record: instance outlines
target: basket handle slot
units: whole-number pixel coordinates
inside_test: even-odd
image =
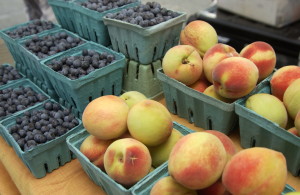
[[[207,119],[207,125],[208,129],[211,129],[209,130],[213,129],[212,120],[210,117],[208,118]]]
[[[125,44],[126,55],[129,56],[129,60],[130,58],[130,57],[127,44]]]
[[[155,71],[153,63],[152,62],[150,66],[151,68],[152,74],[155,75]]]
[[[115,88],[115,84],[113,84],[112,87],[112,94],[115,95],[116,95]]]
[[[174,114],[177,114],[177,104],[175,100],[173,98],[173,104]]]
[[[44,163],[44,168],[46,172],[49,172],[48,165],[47,163]]]
[[[138,61],[140,61],[138,49],[139,48],[135,47],[135,52],[137,56]]]
[[[137,66],[135,78],[138,80],[139,76],[139,72],[140,64],[137,65]]]
[[[157,47],[155,45],[153,52],[153,54],[152,61],[156,60],[155,59],[156,54],[157,50]]]
[[[193,113],[192,109],[189,108],[188,111],[189,117],[189,121],[192,123],[194,123],[194,119],[193,116],[194,118]]]
[[[104,94],[104,89],[102,89],[101,92],[100,96],[103,96]]]
[[[97,33],[94,29],[93,31],[95,36],[95,42],[98,42],[98,38]]]
[[[250,144],[251,147],[255,147],[256,143],[256,139],[253,137],[251,137]]]
[[[58,154],[57,158],[59,166],[62,166],[61,158]]]

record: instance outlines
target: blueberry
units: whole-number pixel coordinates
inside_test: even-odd
[[[42,126],[41,129],[42,134],[43,133],[48,132],[50,128],[47,126]]]
[[[12,134],[11,134],[15,141],[19,140],[21,138],[19,134],[18,133],[14,133]]]
[[[44,134],[38,133],[40,134],[35,134],[34,137],[34,141],[36,141],[38,143],[45,143],[47,140],[46,136]]]
[[[18,140],[17,139],[17,143],[20,147],[22,150],[24,148],[25,142],[26,140],[23,138],[22,138]]]
[[[53,140],[55,138],[55,134],[50,132],[45,132],[44,134],[46,137],[47,141]]]

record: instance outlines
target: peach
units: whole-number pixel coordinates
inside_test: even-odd
[[[156,101],[146,99],[148,100],[143,100],[132,107],[129,112],[127,122],[128,129],[132,137],[142,142],[147,146],[156,146],[166,141],[171,134],[173,127],[173,123],[171,115],[167,108],[162,104]]]
[[[211,48],[213,46],[218,43],[218,38],[217,33],[213,26],[206,22],[201,20],[195,20],[186,25],[182,31],[180,35],[180,44],[183,45],[191,45],[195,47],[201,56],[202,57],[203,57],[207,50]]]
[[[271,92],[274,96],[278,97],[282,102],[284,93],[287,88],[292,82],[298,78],[300,78],[300,68],[299,66],[291,65],[287,65],[289,66],[284,66],[275,71],[270,81]]]
[[[119,139],[110,144],[106,151],[104,155],[104,167],[106,172],[112,179],[121,184],[128,187],[133,185],[144,177],[148,174],[151,168],[151,158],[150,153],[148,149],[145,145],[138,141],[134,139],[130,138],[122,138],[124,139]]]
[[[212,76],[212,72],[216,65],[221,61],[226,58],[235,56],[239,56],[239,55],[234,48],[228,45],[220,43],[219,43],[209,48],[211,49],[208,49],[203,58],[203,67],[204,73],[206,77],[209,82],[213,83]]]
[[[204,131],[204,132],[212,134],[218,137],[220,140],[222,142],[227,154],[227,161],[231,159],[233,155],[235,155],[237,152],[237,150],[232,140],[225,134],[219,131],[215,130],[208,130]]]
[[[245,105],[247,108],[251,110],[265,118],[277,124],[282,128],[286,128],[286,127],[288,120],[288,114],[286,109],[282,101],[281,101],[275,96],[270,94],[264,93],[258,93],[260,94],[256,94],[252,95],[246,100]]]
[[[232,99],[226,98],[222,96],[217,93],[216,92],[214,86],[215,85],[211,85],[205,89],[203,93],[209,96],[219,100],[227,103],[231,103],[235,101],[235,99]]]
[[[246,46],[241,50],[240,55],[240,56],[248,59],[252,61],[257,67],[259,71],[259,77],[258,81],[261,81],[266,78],[272,73],[275,68],[276,62],[276,54],[272,46],[265,42],[261,41],[256,41]]]
[[[166,141],[161,144],[157,146],[152,147],[148,147],[149,150],[152,158],[152,166],[157,167],[159,166],[168,160],[169,156],[170,153],[173,147],[181,137],[183,137],[182,133],[175,129],[173,129],[171,134]]]
[[[202,189],[207,187],[211,185],[217,181],[221,176],[222,172],[227,161],[227,156],[226,151],[222,143],[219,138],[212,134],[203,132],[196,132],[184,136],[176,143],[171,152],[169,156],[168,165],[168,169],[169,173],[177,182],[186,187],[190,189]]]
[[[128,91],[124,93],[119,97],[125,100],[129,107],[130,108],[134,105],[142,100],[147,99],[147,97],[143,94],[141,92],[135,91]]]
[[[240,151],[232,157],[230,161],[226,165],[224,169],[222,177],[222,181],[226,189],[231,193],[235,195],[253,194],[260,195],[271,195],[280,194],[284,190],[287,178],[287,169],[286,160],[283,154],[274,150],[266,148],[260,147],[253,147],[255,148],[250,148]]]
[[[194,83],[188,86],[189,87],[199,92],[203,93],[206,88],[211,85],[209,81],[206,81],[208,80],[204,77],[205,78],[201,78]]]
[[[221,179],[220,179],[213,184],[206,188],[199,190],[197,190],[198,194],[201,195],[224,195],[226,191],[226,189],[224,185],[223,184]]]
[[[295,120],[296,116],[300,109],[300,78],[298,78],[291,83],[286,90],[283,97],[283,102],[291,119]]]
[[[202,63],[202,59],[198,52],[197,52],[195,48],[189,45],[178,45],[169,49],[164,56],[162,62],[162,68],[165,74],[171,78],[175,79],[185,84],[186,85],[190,85],[197,81],[200,77],[202,73],[203,68]]]
[[[129,111],[129,107],[125,101],[118,96],[110,95],[106,95],[95,99],[88,104],[84,110],[82,117],[82,121],[83,125],[88,132],[98,138],[101,139],[107,140],[116,138],[122,135],[127,129],[127,116]]]
[[[81,153],[87,157],[91,162],[101,169],[104,170],[104,154],[106,150],[108,147],[112,142],[111,140],[103,140],[99,139],[92,135],[90,135],[85,138],[80,147],[80,149]]]
[[[160,179],[155,183],[151,189],[150,194],[151,195],[191,195],[197,195],[197,193],[195,190],[189,189],[183,186],[177,182],[171,176],[167,176]]]
[[[300,195],[300,192],[287,192],[289,193],[285,193],[285,195]]]
[[[241,57],[230,57],[221,61],[213,70],[212,74],[213,84],[215,89],[218,94],[226,98],[236,99],[244,96],[250,93],[256,86],[258,79],[258,70],[255,64],[251,61],[245,58]]]
[[[297,128],[296,130],[296,127],[293,127],[287,130],[287,131],[298,137],[300,137],[300,133],[299,135]]]
[[[300,134],[300,110],[299,110],[295,118],[295,127],[298,131],[299,136]]]

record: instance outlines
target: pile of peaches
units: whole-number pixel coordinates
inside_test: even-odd
[[[168,160],[170,151],[179,138],[183,136],[181,132],[173,128],[173,121],[170,113],[164,105],[154,100],[147,99],[145,95],[136,91],[129,91],[120,96],[106,95],[95,99],[88,104],[83,113],[82,118],[82,122],[85,128],[90,134],[82,143],[79,150],[94,164],[98,167],[114,180],[120,184],[127,188],[131,187],[153,170]]]
[[[162,60],[162,67],[165,74],[170,77],[177,80],[190,87],[205,94],[225,102],[230,103],[250,93],[256,86],[259,82],[271,75],[275,68],[276,62],[276,55],[272,46],[265,42],[261,41],[254,42],[246,46],[238,53],[234,48],[229,45],[218,42],[218,38],[216,30],[208,23],[200,20],[190,22],[181,32],[180,37],[180,45],[175,46],[168,50]]]

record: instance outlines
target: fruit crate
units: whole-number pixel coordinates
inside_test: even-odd
[[[51,7],[56,18],[58,22],[62,27],[63,28],[76,33],[76,27],[74,23],[74,12],[72,8],[73,2],[75,0],[48,0],[48,3]]]
[[[275,123],[257,114],[253,111],[245,107],[245,103],[248,97],[235,101],[235,111],[239,118],[239,126],[241,145],[243,148],[258,147],[264,147],[272,149],[283,153],[286,159],[287,163],[288,170],[295,176],[300,176],[300,138],[292,134]],[[271,94],[270,83],[268,79],[262,83],[257,92],[258,93],[266,93]]]
[[[140,63],[133,60],[127,60],[127,61],[124,74],[123,85],[123,89],[125,92],[128,91],[138,91],[144,94],[147,98],[152,99],[156,99],[160,98],[163,94],[162,91],[162,87],[160,82],[157,78],[157,70],[162,67],[161,66],[161,60],[158,60],[149,64],[143,65],[145,64],[140,64]]]
[[[47,142],[43,144],[40,144],[33,148],[24,152],[17,143],[8,131],[11,126],[15,124],[15,118],[23,115],[25,113],[19,113],[19,114],[4,120],[0,123],[0,132],[1,134],[9,145],[12,146],[16,153],[23,162],[28,168],[35,178],[40,178],[45,177],[47,173],[49,173],[70,161],[73,157],[73,155],[69,149],[66,142],[66,138],[72,134],[77,132],[83,128],[81,120],[75,118],[80,122],[77,126],[67,132],[63,135],[59,137]],[[27,110],[30,111],[35,110],[43,108],[42,104],[38,105]],[[49,101],[56,102],[53,100],[47,100]]]
[[[110,13],[114,13],[126,8],[133,7],[141,3],[139,2],[141,1],[137,0],[136,2],[125,5],[118,8],[111,9],[103,12],[99,12],[94,10],[89,9],[80,5],[81,2],[85,2],[88,0],[74,0],[73,6],[73,10],[74,18],[72,18],[73,21],[76,27],[76,33],[80,35],[82,37],[88,40],[101,44],[105,46],[109,46],[111,43],[109,35],[107,28],[104,24],[103,22],[103,18],[106,14]]]
[[[134,189],[138,187],[140,183],[141,183],[145,180],[149,180],[155,183],[156,179],[152,179],[157,177],[157,176],[166,165],[165,163],[158,167],[130,188],[126,188],[120,184],[119,184],[112,179],[104,172],[89,161],[89,159],[84,156],[80,151],[80,147],[84,139],[90,134],[84,129],[79,132],[68,137],[67,139],[67,143],[70,149],[77,157],[81,164],[81,165],[92,181],[99,186],[102,187],[105,192],[110,195],[131,195]],[[176,122],[173,122],[174,128],[181,132],[184,135],[195,132],[181,125]]]
[[[28,79],[24,78],[14,82],[12,82],[8,84],[1,86],[0,85],[0,90],[6,89],[9,88],[17,88],[21,86],[27,87],[31,87],[34,91],[45,96],[47,98],[45,99],[50,99],[51,97],[37,86],[31,81]],[[29,107],[25,109],[6,116],[0,117],[0,121],[1,121],[7,118],[13,117],[18,114],[23,112],[29,110],[31,107]],[[34,107],[43,103],[44,101],[43,102],[39,102],[37,103],[33,106],[32,107]]]
[[[7,32],[10,31],[12,31],[18,28],[25,26],[34,22],[36,20],[33,20],[31,21],[13,26],[2,30],[0,30],[0,36],[3,40],[5,43],[15,62],[22,62],[22,60],[20,56],[20,48],[18,44],[18,42],[22,41],[22,40],[31,38],[34,35],[27,36],[20,39],[14,39],[9,36],[8,36]],[[55,26],[52,29],[44,31],[40,33],[37,34],[39,34],[55,30],[60,29],[60,26],[56,24],[52,24]],[[22,64],[26,67],[24,68],[28,68],[29,67],[25,64]],[[21,73],[25,74],[24,72]]]
[[[14,67],[17,71],[21,77],[21,78],[13,80],[9,80],[6,84],[0,85],[0,87],[3,87],[11,83],[13,83],[25,78],[25,75],[21,72],[16,69],[16,67]],[[2,64],[3,67],[13,66],[12,65],[8,64]]]
[[[155,183],[160,179],[165,178],[163,177],[169,176],[168,169],[168,165],[169,164],[165,163],[163,168],[157,173],[155,177],[149,178],[146,179],[137,186],[133,191],[133,195],[150,195],[150,192]],[[294,192],[295,190],[294,188],[287,184],[286,185],[284,191],[280,194],[283,195],[284,195],[289,192]]]
[[[51,56],[41,59],[34,54],[27,50],[25,46],[25,42],[31,38],[26,38],[19,42],[20,51],[20,55],[22,59],[20,64],[24,65],[25,64],[26,64],[32,73],[33,76],[38,80],[46,85],[48,89],[54,89],[54,87],[50,81],[45,79],[42,72],[41,65],[41,61],[47,59],[51,57],[56,56],[62,53],[64,53],[69,50],[59,52]],[[38,36],[39,38],[44,37],[48,35],[53,35],[57,33],[61,33],[64,32],[69,36],[70,36],[74,38],[78,38],[82,41],[86,42],[87,41],[83,39],[77,35],[67,30],[63,29],[57,29],[59,30],[55,30],[39,34]],[[78,44],[75,48],[79,46]]]
[[[124,54],[128,58],[139,62],[143,64],[149,64],[156,60],[161,59],[170,48],[178,44],[180,35],[183,25],[186,20],[186,14],[181,12],[175,12],[181,14],[174,18],[156,25],[154,26],[144,28],[138,25],[132,24],[119,20],[115,19],[111,19],[106,17],[103,18],[104,24],[107,26],[113,49]]]
[[[166,106],[170,112],[188,120],[190,123],[194,123],[194,125],[208,130],[214,129],[219,131],[227,135],[238,126],[238,117],[234,110],[235,110],[235,103],[226,103],[202,93],[195,90],[176,80],[165,75],[162,69],[157,70],[157,78],[161,81],[166,102]],[[252,92],[246,96],[256,93],[256,89],[262,84],[260,82]]]
[[[41,69],[43,73],[44,80],[47,80],[51,82],[51,86],[53,86],[58,96],[82,113],[89,102],[98,97],[105,95],[120,95],[122,90],[123,75],[125,64],[125,56],[101,45],[92,42],[88,42],[76,48],[74,48],[61,54],[46,59],[41,62],[42,64]],[[89,74],[77,79],[72,80],[65,76],[53,70],[47,66],[51,61],[55,59],[57,60],[67,56],[73,56],[80,55],[83,49],[93,49],[99,53],[106,52],[115,56],[116,60],[110,64],[104,67],[97,69]]]
[[[24,73],[24,78],[25,76],[28,80],[29,79],[41,89],[46,93],[53,99],[57,101],[58,101],[58,97],[56,93],[53,89],[48,88],[43,82],[39,80],[35,77],[32,74],[29,69],[28,69],[24,66],[18,63],[16,63],[15,68],[20,71],[21,74]]]

